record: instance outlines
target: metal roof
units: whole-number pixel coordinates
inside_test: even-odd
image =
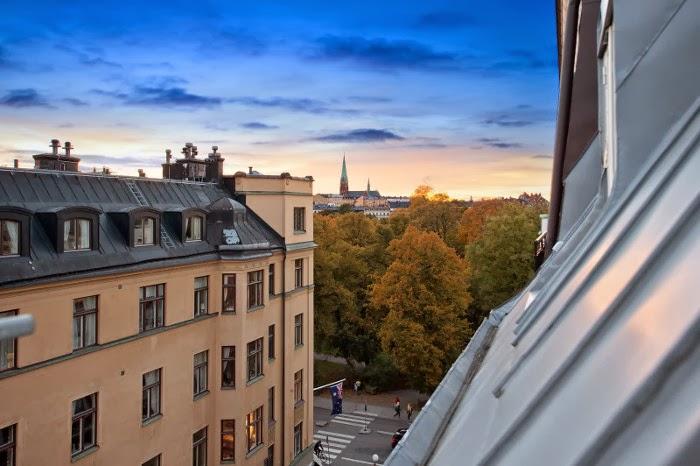
[[[0,207],[19,207],[34,212],[58,211],[68,207],[86,207],[99,209],[99,249],[58,254],[42,223],[34,217],[31,222],[30,256],[0,258],[0,288],[45,280],[101,273],[111,273],[123,269],[164,267],[170,259],[193,261],[212,260],[219,251],[218,245],[205,241],[181,243],[179,234],[165,221],[161,222],[162,235],[168,239],[157,246],[130,247],[108,213],[125,212],[144,206],[163,212],[176,212],[191,208],[226,211],[232,214],[231,227],[235,228],[242,245],[268,245],[267,249],[284,248],[284,241],[275,231],[249,209],[233,199],[234,195],[216,184],[99,175],[43,170],[0,169]],[[244,252],[233,253],[226,251],[227,258],[244,257]],[[241,209],[248,211],[241,216]]]

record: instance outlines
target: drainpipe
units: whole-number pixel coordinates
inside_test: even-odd
[[[287,372],[286,361],[286,316],[286,263],[287,259],[286,240],[282,268],[282,323],[281,327],[282,353],[281,358],[283,367],[282,374],[282,383],[281,396],[283,411],[281,418],[281,451],[280,456],[285,459],[286,451],[285,447],[286,431],[285,419],[286,417],[286,376]],[[283,460],[283,465],[286,460]]]

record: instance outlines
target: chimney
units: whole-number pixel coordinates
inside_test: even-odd
[[[195,146],[190,143],[191,145],[191,150],[192,158],[196,158],[196,157],[198,154],[197,146]]]
[[[187,159],[191,158],[192,148],[193,144],[188,142],[188,144],[187,142],[181,151],[185,158],[186,159]]]
[[[52,154],[56,156],[60,155],[58,153],[58,152],[60,145],[60,141],[57,139],[52,139],[51,142],[50,146],[52,149]]]
[[[70,142],[66,141],[64,146],[65,154],[66,157],[70,157],[70,153],[73,148],[73,147]]]
[[[253,172],[253,167],[251,166],[247,167],[249,168],[249,172],[247,173],[252,174]]]
[[[138,169],[138,176],[144,178],[146,177],[146,175],[143,169]]]
[[[212,153],[209,154],[209,158],[210,158],[214,159],[219,157],[219,154],[217,153],[218,149],[218,146],[214,145],[212,147]]]
[[[171,163],[172,153],[173,152],[169,149],[166,149],[165,154],[166,152],[166,163],[169,164]]]
[[[15,169],[19,168],[19,159],[14,159],[13,164],[13,165]]]

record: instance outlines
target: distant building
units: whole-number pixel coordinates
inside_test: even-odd
[[[172,162],[169,150],[161,179],[78,172],[80,159],[70,153],[72,146],[66,142],[64,154],[58,154],[59,141],[53,140],[51,153],[34,155],[35,169],[0,168],[0,317],[30,314],[35,320],[34,334],[0,341],[0,465],[112,464],[117,465],[168,465],[233,463],[247,465],[287,465],[313,441],[313,264],[312,177],[264,176],[252,170],[223,175],[223,159],[215,146],[206,159],[198,159],[196,146],[186,144],[181,158]]]

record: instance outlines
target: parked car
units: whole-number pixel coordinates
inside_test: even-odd
[[[391,444],[392,449],[394,448],[403,437],[407,431],[409,429],[405,428],[400,428],[392,435]]]

